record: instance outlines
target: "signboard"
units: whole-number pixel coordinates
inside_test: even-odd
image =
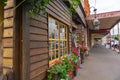
[[[100,29],[102,30],[91,30],[91,33],[110,33],[110,30],[104,29]]]
[[[96,15],[96,16],[98,19],[103,18],[113,17],[120,16],[120,11],[112,11],[114,12],[109,12],[97,14]],[[88,15],[87,20],[94,19],[95,15],[95,14],[93,14],[89,16]]]

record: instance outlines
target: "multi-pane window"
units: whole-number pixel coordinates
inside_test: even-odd
[[[64,24],[58,21],[57,20],[50,17],[49,16],[49,21],[48,19],[49,25],[49,57],[50,61],[55,59],[60,58],[60,57],[65,55],[68,54],[68,47],[67,36],[68,38],[67,33],[67,25]]]

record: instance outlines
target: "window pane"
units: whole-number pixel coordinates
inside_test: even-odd
[[[58,50],[55,50],[55,57],[58,58]]]
[[[65,48],[65,54],[69,53],[68,52],[67,48]]]
[[[60,48],[65,48],[67,45],[66,40],[65,42],[64,40],[60,42]]]
[[[63,56],[67,54],[67,48],[64,48],[60,49],[60,56]]]
[[[58,37],[58,26],[57,22],[53,19],[49,18],[49,38],[56,39],[58,39],[59,35]]]
[[[53,50],[55,51],[49,51],[49,60],[52,60],[58,58],[58,50]]]
[[[59,42],[57,40],[55,44],[56,44],[56,49],[60,48],[59,47]]]
[[[62,25],[60,25],[60,39],[65,39],[65,27]]]
[[[64,51],[64,55],[67,54],[67,48],[65,48]]]
[[[60,56],[63,56],[63,51],[64,50],[60,49]]]
[[[63,48],[63,41],[60,41],[60,48]]]
[[[62,49],[63,48],[67,47],[67,41],[61,41],[62,45]]]
[[[55,46],[54,43],[54,41],[49,41],[49,50],[53,50]]]
[[[61,56],[67,54],[67,41],[60,41],[60,54]]]
[[[67,27],[65,25],[65,39],[67,39]]]
[[[49,41],[49,54],[52,60],[53,59],[58,58],[58,45],[59,45],[58,41],[54,41],[56,40],[52,41]]]
[[[54,52],[50,51],[49,54],[50,52],[49,57],[50,61],[51,60],[55,59],[54,54]]]

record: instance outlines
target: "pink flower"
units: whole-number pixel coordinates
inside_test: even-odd
[[[78,61],[80,61],[81,60],[79,56]]]
[[[82,45],[81,44],[77,45],[81,48],[82,48]]]
[[[64,64],[64,62],[61,63]]]
[[[76,66],[76,69],[79,69],[80,67],[80,65]]]

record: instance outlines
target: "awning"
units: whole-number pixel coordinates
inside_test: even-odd
[[[112,11],[114,12],[109,12],[97,14],[96,15],[100,22],[100,29],[108,29],[108,30],[112,28],[112,26],[113,28],[115,24],[117,24],[120,19],[120,11]],[[91,15],[86,18],[87,22],[88,25],[91,30],[95,29],[93,27],[93,20],[95,15],[93,15],[95,14]]]

